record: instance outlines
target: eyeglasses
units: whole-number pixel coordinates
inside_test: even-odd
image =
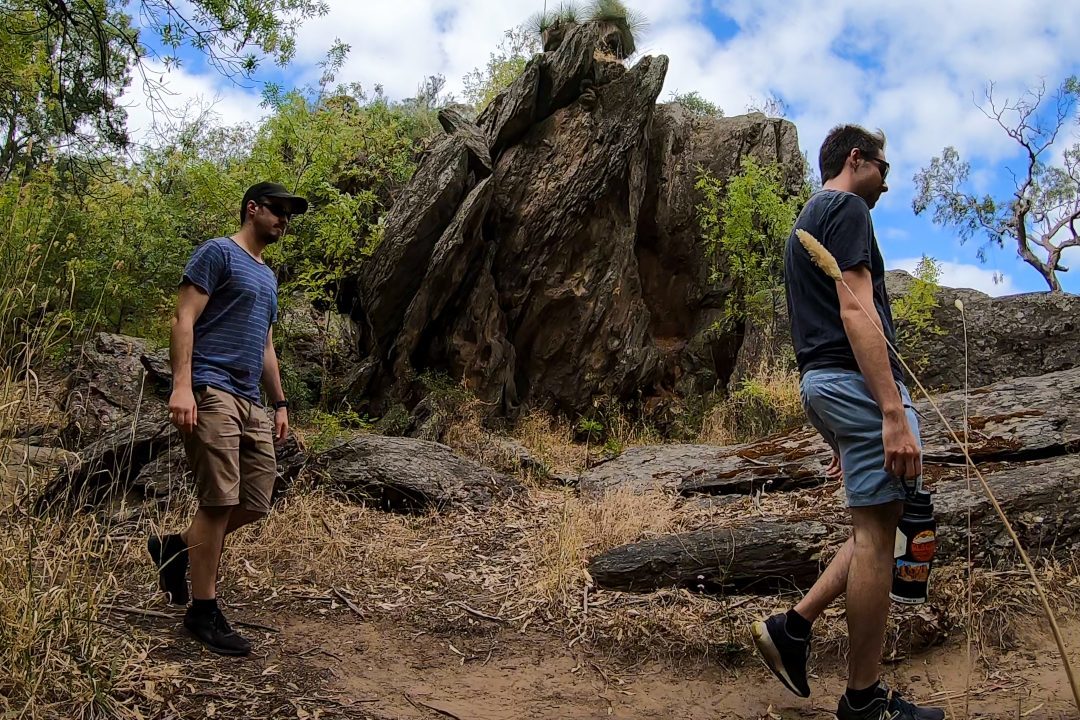
[[[290,219],[293,213],[285,207],[274,203],[260,202],[259,205],[269,210],[276,216],[280,218]]]
[[[867,155],[863,155],[863,159],[875,163],[878,167],[881,176],[883,182],[884,181],[890,169],[890,164],[883,159]]]

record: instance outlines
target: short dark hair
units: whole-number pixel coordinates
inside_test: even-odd
[[[245,197],[240,210],[240,223],[242,227],[247,219],[247,204],[252,201],[261,206],[268,201],[265,197],[260,196],[258,197]]]
[[[847,158],[853,148],[858,148],[862,153],[873,157],[879,155],[886,145],[885,133],[881,130],[873,133],[858,125],[846,124],[836,126],[829,132],[821,146],[819,154],[819,169],[822,183],[838,176],[842,171]]]

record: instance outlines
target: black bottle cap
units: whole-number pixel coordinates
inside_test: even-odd
[[[904,513],[909,516],[930,517],[933,515],[933,511],[932,494],[928,491],[920,489],[913,493],[908,494],[904,508]]]

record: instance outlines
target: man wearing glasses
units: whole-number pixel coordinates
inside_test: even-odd
[[[812,624],[833,600],[845,593],[849,643],[848,687],[836,711],[837,720],[942,720],[941,709],[917,707],[883,685],[879,668],[889,607],[895,535],[909,480],[917,487],[922,473],[919,426],[898,360],[884,339],[896,346],[893,321],[885,284],[884,265],[869,213],[885,191],[889,165],[884,156],[885,136],[854,125],[834,127],[820,148],[819,163],[824,188],[809,199],[794,226],[816,236],[833,255],[844,277],[842,284],[817,269],[793,231],[785,249],[785,282],[793,341],[801,377],[801,398],[808,418],[835,451],[827,475],[843,479],[852,521],[852,534],[811,589],[794,608],[751,626],[756,646],[769,667],[790,690],[803,698],[810,695],[807,674]]]
[[[216,585],[219,563],[226,535],[267,515],[277,471],[274,444],[284,441],[288,427],[288,414],[272,337],[272,325],[277,319],[278,309],[276,276],[263,260],[264,249],[284,236],[291,216],[307,211],[308,202],[276,183],[258,183],[246,191],[240,210],[241,229],[233,236],[210,240],[196,249],[184,270],[171,333],[172,392],[169,402],[170,417],[183,436],[188,462],[196,481],[199,507],[187,531],[162,537],[152,535],[146,544],[159,572],[159,586],[177,605],[188,605],[187,570],[190,564],[192,601],[183,620],[186,628],[211,651],[227,655],[248,655],[252,644],[232,630],[217,604]],[[261,404],[260,381],[275,411],[272,428]]]

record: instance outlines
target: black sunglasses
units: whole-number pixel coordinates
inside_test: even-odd
[[[871,156],[867,154],[865,154],[860,149],[860,153],[864,160],[871,161],[877,165],[883,181],[885,180],[890,168],[890,164],[886,161],[880,158]]]
[[[259,205],[271,211],[276,216],[280,218],[290,219],[293,213],[288,208],[274,203],[264,202],[260,202]]]

